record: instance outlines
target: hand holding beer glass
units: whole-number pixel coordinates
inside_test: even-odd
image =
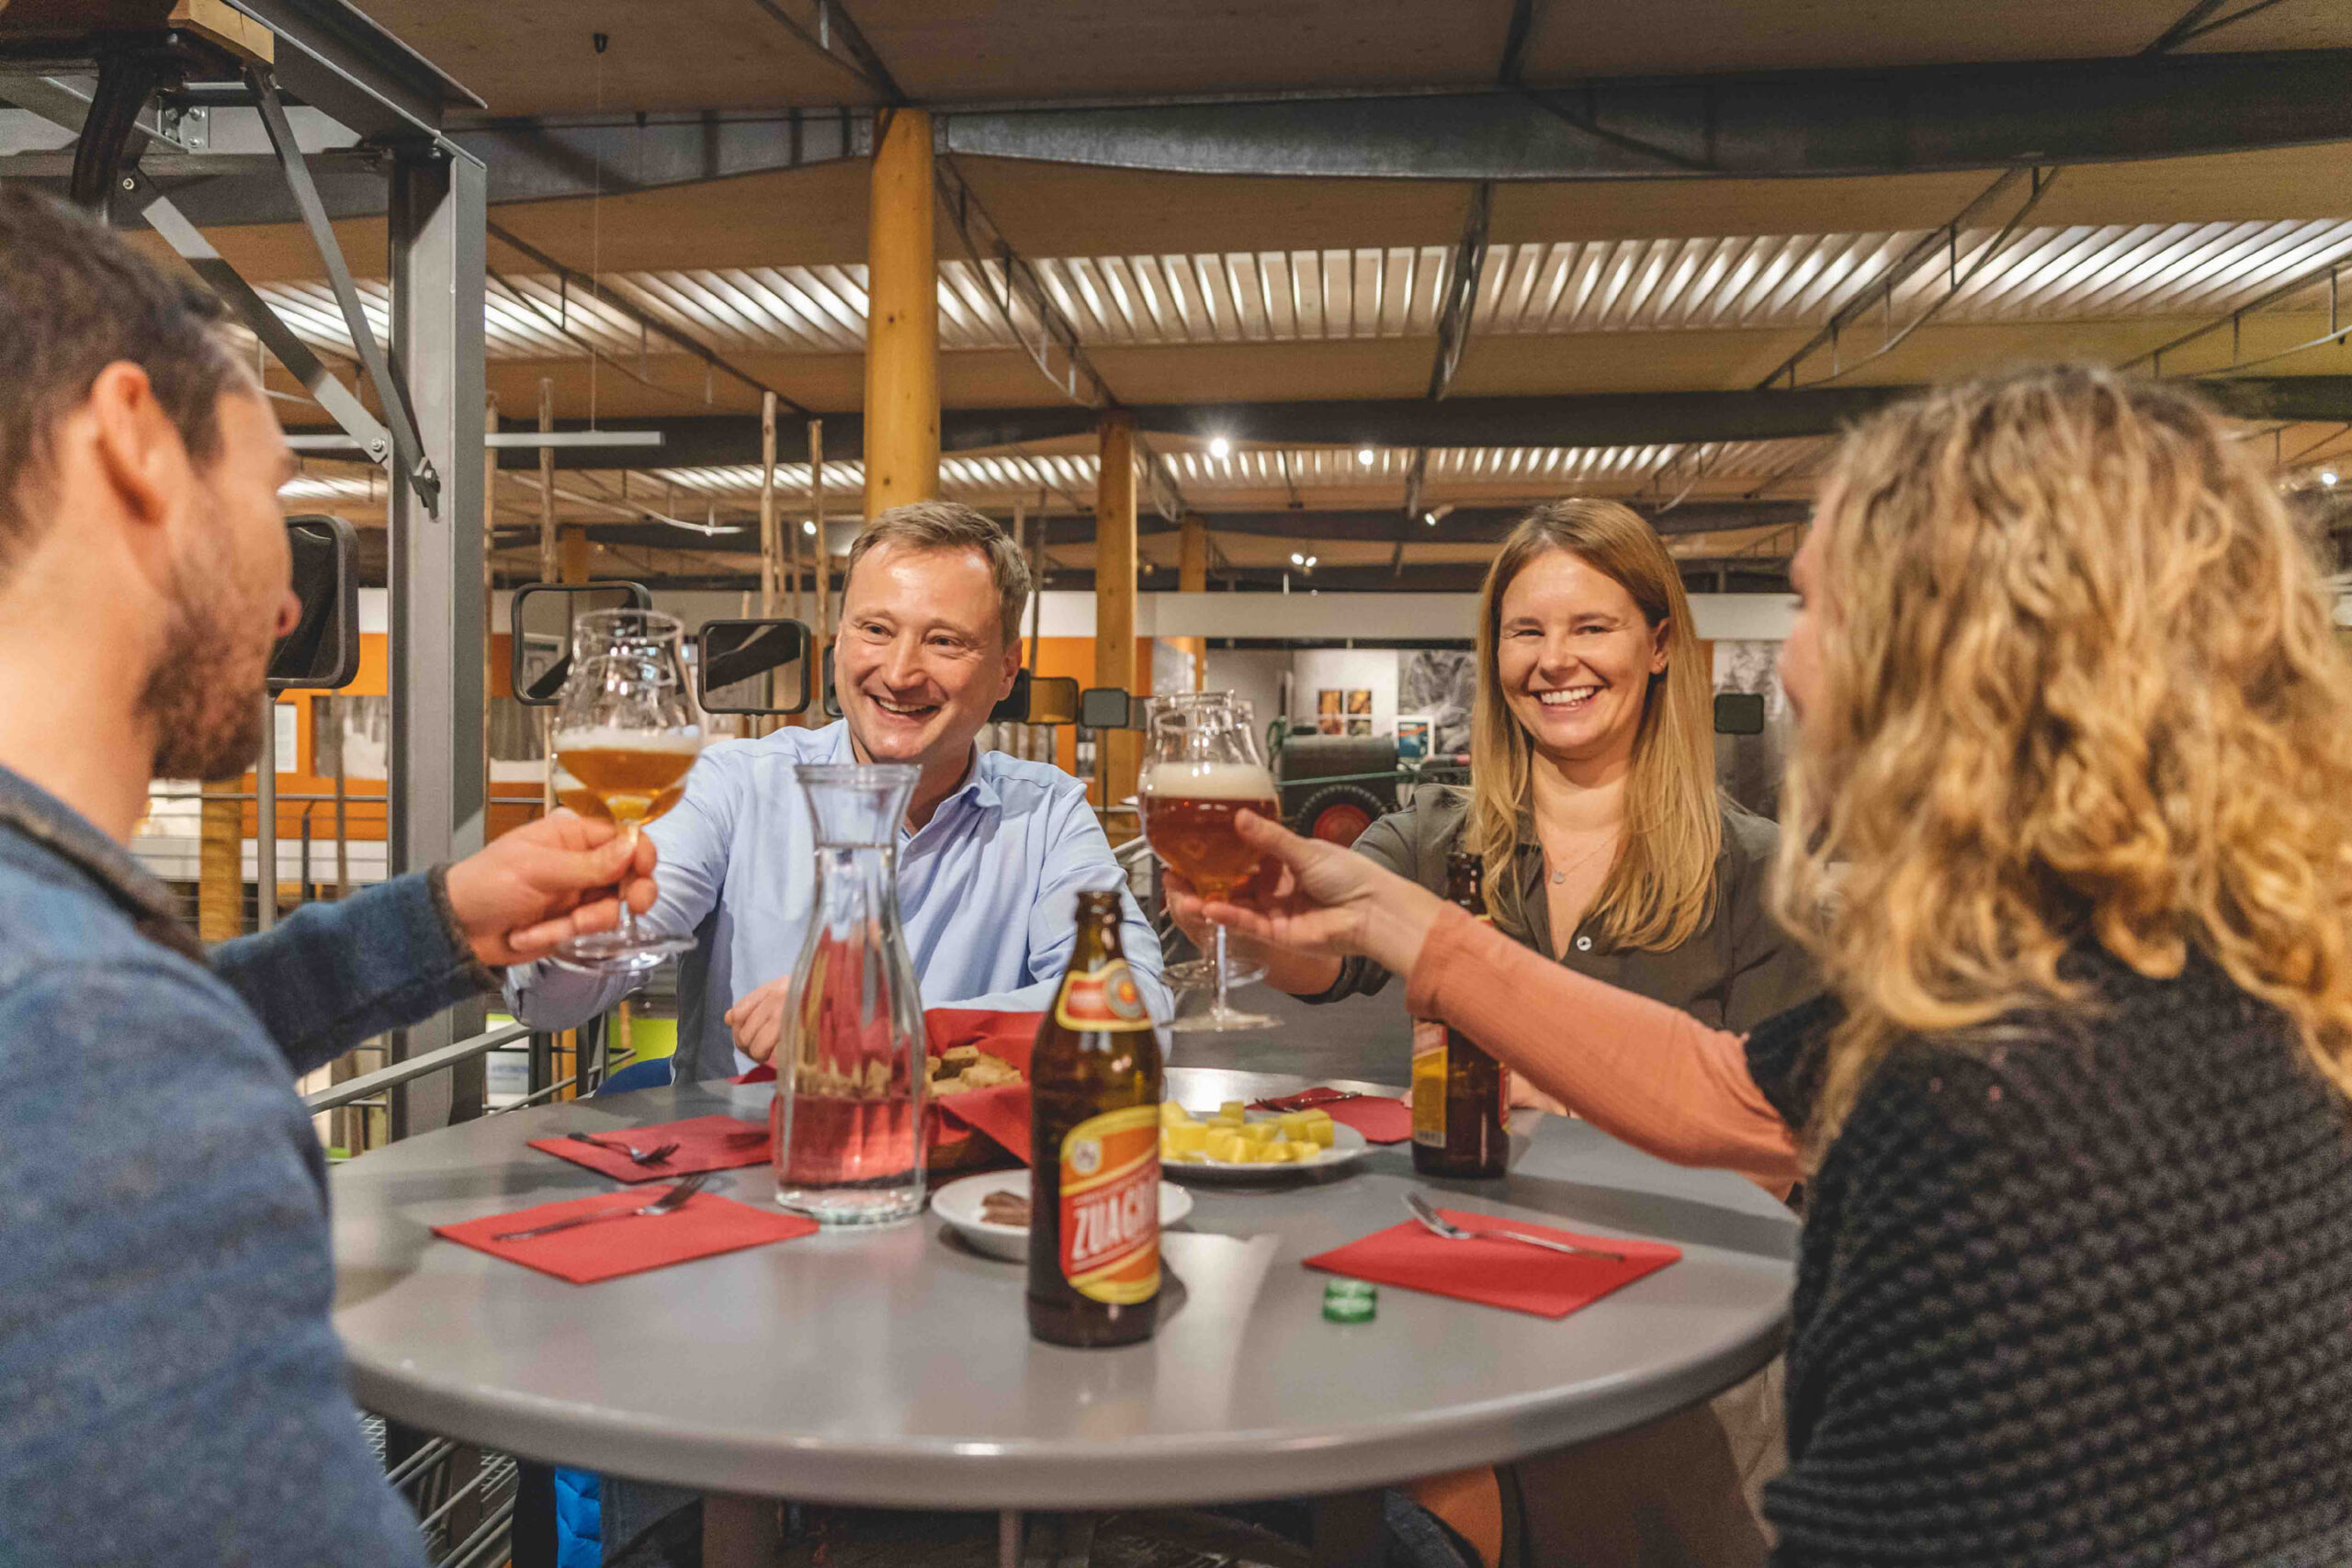
[[[684,666],[680,621],[657,612],[632,608],[596,612],[581,616],[573,627],[571,669],[555,714],[554,746],[561,772],[558,797],[581,815],[616,821],[633,843],[641,826],[670,809],[683,795],[684,780],[702,745]],[[650,937],[639,931],[634,911],[624,903],[618,930],[568,939],[549,957],[563,967],[605,975],[639,973],[694,945],[692,936]]]
[[[1183,694],[1149,700],[1147,750],[1138,791],[1145,837],[1159,859],[1187,880],[1204,901],[1227,900],[1259,871],[1262,858],[1235,831],[1234,818],[1244,808],[1278,821],[1280,811],[1272,779],[1258,752],[1250,705],[1229,692]],[[1272,1017],[1238,1011],[1227,1001],[1234,976],[1228,963],[1226,928],[1217,925],[1214,936],[1215,1001],[1208,1012],[1178,1018],[1170,1027],[1181,1032],[1224,1032],[1275,1026]]]

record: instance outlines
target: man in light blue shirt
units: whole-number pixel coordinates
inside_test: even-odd
[[[1076,893],[1121,886],[1125,953],[1159,1017],[1169,1017],[1159,944],[1124,883],[1080,782],[1055,767],[978,750],[976,736],[1021,669],[1018,626],[1032,585],[1020,549],[984,516],[958,504],[931,502],[883,513],[850,552],[834,660],[842,722],[709,748],[690,773],[682,803],[646,829],[660,852],[659,902],[640,924],[661,933],[700,931],[703,945],[682,968],[680,1070],[702,1077],[729,1076],[775,1050],[786,993],[814,904],[814,832],[795,774],[798,763],[901,762],[922,770],[899,846],[899,893],[908,947],[926,1005],[1038,1011],[1049,1004],[1073,943]],[[509,970],[505,990],[517,1017],[537,1029],[570,1028],[601,1013],[635,985],[537,964]]]

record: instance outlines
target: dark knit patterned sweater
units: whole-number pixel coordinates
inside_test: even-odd
[[[2100,953],[2071,963],[2098,1007],[2010,1019],[1997,1040],[1913,1042],[1889,1057],[1868,1084],[1809,1186],[1787,1363],[1788,1471],[1766,1493],[1780,1564],[2352,1564],[2352,1148],[2341,1100],[2308,1066],[2287,1023],[2199,958],[2178,979],[2151,982]],[[1817,1043],[1837,1014],[1822,1001],[1769,1021],[1747,1042],[1753,1079],[1792,1126],[1804,1126],[1816,1086]]]

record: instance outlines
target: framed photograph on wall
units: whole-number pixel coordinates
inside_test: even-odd
[[[1345,694],[1340,688],[1323,688],[1318,690],[1317,697],[1317,733],[1336,735],[1343,733],[1343,704]]]
[[[1346,694],[1346,713],[1351,716],[1370,716],[1373,712],[1373,692],[1369,689],[1350,689]]]

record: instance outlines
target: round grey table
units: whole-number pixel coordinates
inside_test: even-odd
[[[1307,1184],[1246,1189],[1196,1184],[1191,1219],[1164,1236],[1172,1289],[1154,1340],[1125,1349],[1084,1351],[1033,1343],[1024,1326],[1023,1267],[969,1252],[934,1216],[879,1231],[828,1233],[587,1286],[574,1286],[430,1235],[431,1226],[604,1190],[610,1182],[525,1144],[556,1131],[611,1131],[718,1111],[763,1117],[771,1089],[704,1083],[534,1109],[407,1139],[335,1169],[332,1183],[339,1329],[361,1403],[390,1418],[523,1456],[717,1492],[839,1504],[930,1508],[1077,1510],[1333,1494],[1528,1454],[1626,1429],[1712,1395],[1765,1365],[1784,1337],[1796,1224],[1785,1208],[1740,1177],[1666,1165],[1573,1120],[1521,1112],[1512,1174],[1495,1183],[1423,1183],[1400,1144]],[[1682,1260],[1557,1322],[1390,1287],[1371,1325],[1337,1326],[1319,1315],[1324,1277],[1299,1260],[1406,1218],[1403,1193],[1442,1189],[1446,1204],[1679,1245]],[[1173,1068],[1170,1094],[1193,1108],[1297,1090],[1306,1079]],[[711,1190],[756,1204],[773,1199],[768,1167],[723,1172]]]

